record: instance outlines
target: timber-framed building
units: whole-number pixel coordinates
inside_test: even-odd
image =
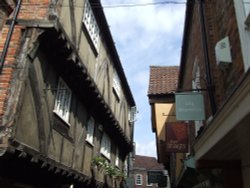
[[[2,0],[0,4],[0,52],[1,57],[0,84],[0,187],[112,187],[123,187],[126,174],[126,158],[133,148],[133,131],[135,103],[111,35],[101,4],[99,0],[34,0]],[[112,171],[104,168],[100,169],[98,165],[98,159],[105,162]]]

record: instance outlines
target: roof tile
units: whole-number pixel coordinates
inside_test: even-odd
[[[150,66],[150,78],[149,82],[148,95],[152,95],[165,94],[173,93],[176,91],[177,87],[179,72],[179,66]]]
[[[163,164],[158,163],[156,158],[155,157],[151,157],[147,156],[136,155],[135,157],[134,168],[145,168],[147,170],[164,170],[164,168]]]

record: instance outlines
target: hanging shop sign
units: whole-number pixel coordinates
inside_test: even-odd
[[[201,93],[195,92],[197,93],[177,93],[175,94],[176,112],[176,119],[179,120],[203,120],[205,119],[204,106],[203,96]]]
[[[171,123],[166,123],[166,130],[167,152],[174,153],[187,153],[188,151],[188,129],[187,129],[188,127],[186,123],[178,122],[175,122]]]

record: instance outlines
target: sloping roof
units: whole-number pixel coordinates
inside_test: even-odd
[[[156,158],[155,157],[151,157],[147,156],[136,155],[135,157],[134,166],[135,170],[137,168],[148,170],[164,170],[164,168],[163,164],[158,163]]]
[[[150,78],[149,82],[148,95],[158,95],[165,94],[174,93],[177,88],[178,79],[179,73],[179,66],[150,66]]]
[[[113,60],[114,65],[119,76],[119,79],[121,79],[121,83],[125,90],[124,91],[125,94],[131,106],[136,106],[136,104],[133,97],[132,92],[129,85],[121,62],[116,48],[114,42],[105,14],[102,8],[95,8],[98,7],[102,7],[101,2],[101,0],[91,0],[93,1],[89,1],[92,7],[93,12],[98,23],[99,29],[101,29],[102,34],[104,34],[103,40],[107,41],[106,42],[107,48]]]

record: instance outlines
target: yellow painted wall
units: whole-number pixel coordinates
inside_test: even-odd
[[[155,104],[155,108],[156,130],[157,138],[163,140],[165,140],[165,126],[164,126],[166,122],[174,122],[176,121],[175,114],[175,104],[171,103],[161,103],[159,104]]]
[[[165,137],[166,132],[165,127],[166,122],[176,122],[175,109],[175,104],[173,103],[157,103],[159,104],[155,104],[155,110],[156,132],[158,143],[161,143],[166,141],[166,135]],[[177,153],[176,156],[176,160],[175,169],[176,167],[175,176],[178,177],[179,177],[182,171],[183,167],[182,161],[180,160],[185,158],[185,154],[181,153]],[[158,151],[158,155],[159,157],[161,162],[164,162],[166,157],[165,157],[167,153],[166,150],[166,146],[165,144],[161,145],[161,144],[157,147],[159,147]]]

